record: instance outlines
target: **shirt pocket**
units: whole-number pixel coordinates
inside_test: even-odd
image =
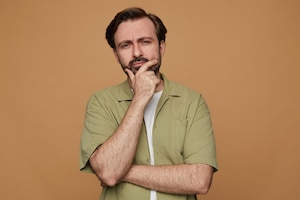
[[[185,140],[185,134],[186,130],[187,122],[186,120],[181,120],[168,117],[170,118],[163,120],[159,121],[160,123],[156,125],[156,130],[153,136],[154,154],[155,164],[158,165],[181,164],[185,163],[184,162],[183,152]]]

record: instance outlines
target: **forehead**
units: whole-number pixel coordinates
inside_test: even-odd
[[[154,39],[156,39],[156,34],[155,27],[152,21],[149,19],[145,17],[145,18],[130,20],[125,21],[120,24],[114,36],[115,42],[117,43],[126,40],[131,40],[138,39],[144,37],[150,37]]]

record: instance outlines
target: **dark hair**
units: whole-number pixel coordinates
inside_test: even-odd
[[[159,42],[161,41],[165,41],[166,40],[166,36],[167,30],[160,18],[153,14],[147,13],[142,9],[137,7],[131,7],[133,8],[128,8],[118,13],[117,14],[112,21],[111,21],[106,30],[106,39],[109,45],[114,49],[115,49],[114,35],[118,28],[118,27],[121,23],[126,21],[130,19],[139,19],[145,17],[149,18],[153,23],[154,25],[156,30],[156,34]]]

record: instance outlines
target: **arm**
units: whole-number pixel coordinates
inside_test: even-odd
[[[194,164],[185,164],[171,165],[143,166],[133,166],[123,180],[127,182],[141,186],[149,189],[172,194],[206,194],[210,187],[213,175],[214,168],[217,169],[217,165],[215,161],[215,145],[210,117],[208,109],[204,99],[199,96],[197,97],[190,106],[191,112],[188,113],[188,118],[191,123],[187,125],[188,129],[183,145],[184,147],[182,151],[183,153],[185,163],[196,163]],[[205,164],[199,164],[201,163],[207,163]]]
[[[120,125],[108,140],[103,143],[90,157],[90,164],[100,181],[105,185],[112,186],[119,182],[123,178],[130,168],[134,157],[139,139],[140,131],[143,121],[144,109],[153,95],[156,87],[160,80],[155,76],[154,72],[148,71],[148,68],[152,66],[155,61],[145,63],[135,76],[131,71],[127,70],[131,85],[134,91],[134,96],[130,105]]]
[[[210,187],[212,181],[213,173],[213,167],[203,164],[182,164],[180,165],[156,166],[137,165],[133,165],[123,180],[124,181],[144,187],[149,189],[166,193],[179,194],[206,194]]]
[[[111,137],[105,142],[91,155],[90,160],[90,164],[100,181],[107,185],[112,186],[116,184],[119,180],[122,177],[126,174],[130,167],[135,154],[136,149],[139,137],[139,134],[143,117],[143,110],[142,106],[137,106],[133,101],[123,119],[119,127]]]

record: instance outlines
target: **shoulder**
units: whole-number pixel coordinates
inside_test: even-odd
[[[90,97],[89,102],[98,102],[99,104],[103,104],[107,103],[111,104],[111,103],[120,101],[124,100],[128,100],[132,98],[132,94],[128,83],[129,82],[125,81],[124,82],[117,85],[111,86],[100,90],[93,93]]]
[[[127,81],[125,81],[121,83],[120,84],[108,87],[101,90],[97,91],[93,94],[92,95],[100,98],[119,98],[121,96],[131,95],[131,92],[130,87]]]
[[[170,95],[168,96],[175,96],[183,98],[187,100],[190,99],[197,99],[202,98],[202,94],[199,92],[182,84],[175,82],[164,77],[165,87],[166,92]]]

